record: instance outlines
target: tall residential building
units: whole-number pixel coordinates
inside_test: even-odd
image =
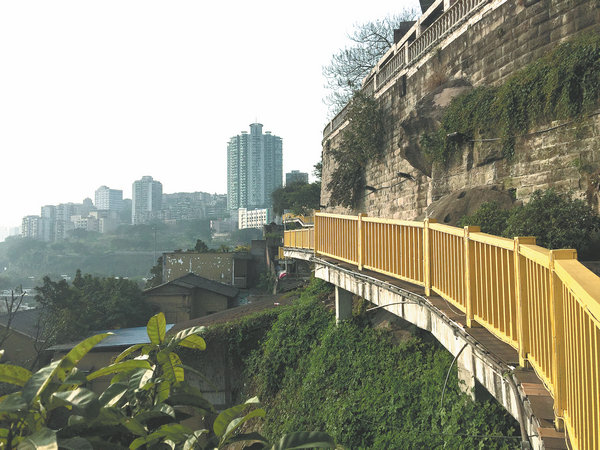
[[[103,210],[120,211],[123,206],[123,191],[121,190],[111,189],[106,186],[100,186],[95,192],[95,202],[94,202],[96,209]]]
[[[228,209],[233,210],[241,208],[266,208],[271,206],[271,193],[282,185],[283,172],[282,167],[282,141],[280,137],[273,135],[268,131],[263,134],[262,130],[263,124],[253,123],[250,127],[250,134],[244,132],[231,138],[227,146]]]
[[[21,234],[23,237],[35,239],[39,239],[39,232],[41,217],[39,216],[31,215],[25,217],[22,219]]]
[[[56,206],[52,205],[46,205],[41,207],[41,211],[40,234],[41,240],[49,242],[55,240],[56,218]]]
[[[145,223],[157,217],[160,213],[162,202],[162,184],[158,181],[153,180],[152,176],[143,176],[142,179],[134,182],[132,188],[132,225]]]
[[[286,177],[285,175],[286,180],[285,184],[287,186],[293,183],[308,183],[308,173],[301,172],[297,170],[293,170],[290,172],[286,173]]]
[[[70,230],[74,229],[74,225],[71,221],[71,217],[77,214],[82,209],[80,205],[72,203],[61,203],[56,206],[55,226],[54,231],[55,236],[55,240],[61,240],[65,238]]]

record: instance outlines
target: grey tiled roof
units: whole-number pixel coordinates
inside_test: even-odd
[[[143,292],[147,293],[152,292],[168,285],[174,285],[192,289],[197,288],[208,290],[231,298],[235,298],[239,294],[239,290],[235,287],[230,285],[215,281],[199,276],[193,273],[189,273],[181,277],[171,281],[149,289]]]
[[[37,324],[41,311],[40,309],[29,309],[27,310],[20,310],[15,312],[10,326],[11,329],[24,335],[34,338],[36,337]],[[9,319],[9,314],[0,315],[0,325],[6,327]]]

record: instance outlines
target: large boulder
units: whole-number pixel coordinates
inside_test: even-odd
[[[456,226],[458,221],[464,216],[473,214],[484,202],[496,202],[501,209],[510,209],[514,204],[513,195],[508,191],[503,190],[497,186],[491,186],[489,187],[478,187],[457,192],[452,193],[441,198],[429,205],[426,211],[426,216],[435,219],[440,223]],[[423,216],[418,219],[422,220],[426,217]]]

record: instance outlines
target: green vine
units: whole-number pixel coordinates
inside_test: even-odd
[[[355,207],[364,190],[365,182],[365,169],[368,162],[381,158],[383,147],[383,110],[375,98],[357,92],[350,103],[347,118],[349,125],[345,127],[341,133],[341,139],[339,145],[331,150],[336,166],[327,187],[331,194],[330,201],[331,205],[340,205],[346,207]]]
[[[422,135],[420,142],[425,154],[434,160],[447,162],[458,149],[462,141],[483,138],[500,138],[504,157],[511,158],[514,154],[515,137],[528,132],[532,127],[554,120],[576,118],[597,108],[600,96],[600,34],[586,34],[558,46],[546,56],[532,63],[510,77],[503,85],[496,87],[480,87],[453,99],[444,114],[438,131]]]

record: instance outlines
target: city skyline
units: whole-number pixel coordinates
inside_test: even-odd
[[[0,226],[17,226],[25,215],[39,214],[40,205],[82,201],[82,197],[94,198],[94,190],[103,184],[123,191],[123,196],[131,199],[130,182],[147,174],[161,180],[168,192],[226,192],[226,146],[228,138],[253,121],[260,121],[285,138],[284,173],[294,169],[310,173],[320,157],[322,133],[328,118],[322,99],[326,94],[321,66],[329,63],[331,55],[348,43],[347,36],[355,23],[373,20],[419,5],[415,2],[309,2],[301,7],[272,1],[201,4],[190,0],[174,3],[134,0],[130,2],[58,0],[54,2],[1,2],[0,6],[0,40],[11,45],[0,46],[0,56],[6,68],[0,75],[0,145],[4,170],[0,182]]]
[[[123,199],[121,190],[111,189],[104,185],[96,189],[94,202],[88,196],[81,202],[72,202],[42,205],[39,213],[22,217],[21,226],[10,229],[0,227],[0,241],[9,236],[19,235],[23,237],[49,242],[65,239],[70,231],[77,229],[103,233],[113,232],[120,225],[137,225],[154,221],[167,223],[175,221],[198,220],[206,219],[217,220],[227,217],[227,194],[195,192],[162,193],[162,183],[150,176],[144,176],[139,180],[134,181],[132,187],[133,199]]]

